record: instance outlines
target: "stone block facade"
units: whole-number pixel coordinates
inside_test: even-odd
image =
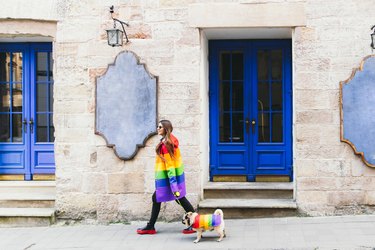
[[[205,27],[194,27],[198,22],[206,22],[214,28],[216,20],[195,20],[190,12],[192,4],[253,8],[261,8],[266,14],[268,5],[284,4],[284,11],[303,8],[304,13],[295,13],[295,26],[286,18],[282,23],[292,30],[293,65],[293,158],[295,197],[300,211],[310,215],[325,215],[363,213],[371,212],[375,202],[375,170],[368,167],[355,155],[349,145],[340,142],[339,83],[349,77],[353,68],[358,67],[361,60],[372,52],[370,45],[370,28],[373,24],[373,0],[338,0],[334,1],[318,0],[264,0],[207,1],[195,0],[173,1],[166,0],[126,1],[115,7],[116,17],[131,24],[126,29],[130,42],[122,47],[111,47],[107,45],[105,30],[113,25],[109,12],[111,1],[89,0],[73,1],[65,0],[43,1],[26,1],[18,0],[7,3],[0,11],[0,39],[22,38],[26,42],[28,37],[49,38],[53,45],[55,85],[54,90],[54,106],[56,177],[57,194],[56,207],[60,218],[102,222],[113,222],[149,218],[151,207],[151,196],[154,191],[154,149],[159,137],[153,136],[131,161],[123,161],[115,156],[113,149],[107,147],[104,139],[95,134],[95,79],[103,73],[121,51],[129,50],[135,53],[146,66],[150,73],[158,77],[158,119],[171,119],[175,128],[175,135],[179,138],[182,157],[185,162],[188,197],[195,207],[200,199],[203,186],[208,180],[208,161],[207,98],[207,77],[206,56],[207,45],[203,39]],[[175,202],[162,205],[160,218],[167,221],[179,218],[182,211]],[[243,17],[239,16],[219,16],[229,21],[220,23],[216,28],[229,29]],[[253,27],[266,27],[277,22],[272,14],[276,9]],[[211,13],[207,17],[214,18],[216,13]]]

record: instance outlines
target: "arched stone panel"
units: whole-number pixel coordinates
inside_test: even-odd
[[[119,54],[116,59],[114,64],[109,65],[105,74],[97,78],[96,89],[96,129],[95,133],[104,137],[109,147],[113,147],[117,156],[124,160],[132,159],[136,154],[139,147],[144,147],[147,139],[156,133],[157,119],[157,78],[148,72],[143,64],[140,64],[136,54],[126,51]]]

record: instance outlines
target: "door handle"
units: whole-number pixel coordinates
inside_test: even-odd
[[[246,133],[249,133],[250,123],[249,119],[247,117],[245,121],[246,127]]]
[[[25,117],[22,123],[24,127],[24,133],[27,133],[27,120]]]
[[[255,133],[255,129],[256,121],[254,120],[253,119],[251,123],[252,127],[252,133],[254,134]]]
[[[31,133],[33,133],[33,128],[34,122],[32,117],[29,121]]]

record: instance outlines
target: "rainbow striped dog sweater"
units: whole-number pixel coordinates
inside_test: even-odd
[[[212,227],[219,226],[221,223],[221,215],[211,214],[209,215],[198,215],[196,216],[193,224],[192,227],[197,229],[198,228],[202,228],[206,230],[207,230]]]

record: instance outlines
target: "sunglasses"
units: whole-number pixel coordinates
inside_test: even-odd
[[[161,125],[157,126],[157,129],[162,129],[163,127],[164,126],[159,126]]]

